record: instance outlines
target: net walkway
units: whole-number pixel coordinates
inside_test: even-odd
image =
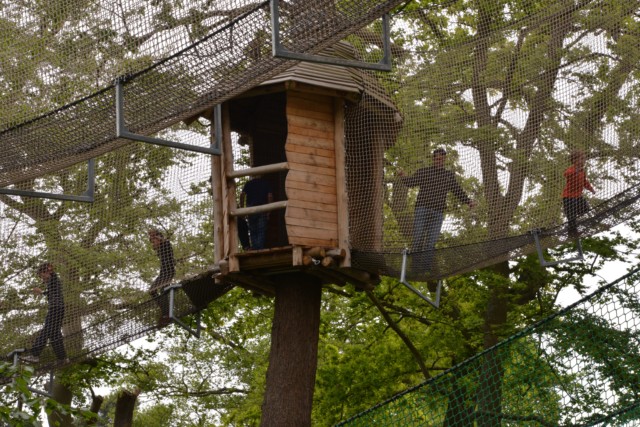
[[[172,283],[183,285],[176,293],[175,316],[179,318],[198,311],[232,287],[214,283],[211,178],[211,156],[117,138],[116,129],[116,81],[122,85],[124,101],[123,116],[129,131],[199,147],[209,147],[214,129],[210,120],[193,116],[289,68],[295,62],[271,56],[270,2],[247,1],[158,3],[135,1],[91,1],[81,6],[76,1],[61,1],[54,5],[0,4],[0,21],[6,49],[1,60],[3,105],[19,106],[5,110],[0,121],[0,186],[15,190],[77,196],[88,190],[89,159],[95,159],[95,195],[91,204],[0,194],[0,235],[2,258],[0,318],[3,324],[0,352],[5,355],[19,348],[30,349],[42,329],[47,309],[46,297],[34,295],[31,289],[45,286],[34,271],[42,262],[51,262],[62,283],[65,307],[63,331],[66,352],[71,361],[120,345],[167,324],[159,319],[166,296],[150,296],[148,287],[158,274],[160,260],[147,239],[149,229],[159,229],[174,246],[176,273]],[[328,8],[320,4],[310,12],[302,1],[282,2],[279,21],[282,46],[295,52],[314,53],[356,31],[401,2],[373,0]],[[56,357],[47,345],[40,357],[40,369],[54,365]]]
[[[339,424],[343,426],[414,426],[435,425],[458,426],[481,425],[570,426],[640,425],[640,307],[638,297],[640,293],[640,268],[636,267],[631,272],[604,286],[569,307],[534,324],[499,344],[435,377]]]
[[[319,1],[312,11],[304,1],[281,1],[281,34],[284,46],[295,52],[325,53],[347,44],[352,58],[375,64],[382,55],[380,15],[390,10],[393,68],[389,73],[325,65],[304,67],[297,62],[271,56],[270,2],[117,2],[61,0],[49,5],[1,4],[0,19],[6,47],[0,58],[3,114],[0,120],[0,186],[19,190],[78,195],[87,189],[89,159],[95,159],[95,201],[90,204],[0,194],[0,316],[3,326],[0,348],[3,354],[28,345],[42,326],[47,304],[30,290],[42,284],[33,269],[46,260],[52,263],[63,284],[66,309],[63,330],[72,358],[108,348],[157,326],[159,304],[150,302],[149,287],[159,271],[159,259],[147,238],[148,229],[160,229],[174,247],[176,270],[174,281],[189,284],[193,276],[214,271],[211,177],[211,155],[125,140],[116,136],[115,79],[123,84],[125,121],[131,132],[202,148],[210,145],[216,130],[208,114],[213,106],[235,98],[236,114],[246,118],[263,113],[260,103],[244,97],[249,88],[269,97],[276,81],[293,88],[320,85],[344,101],[345,174],[349,209],[349,239],[354,267],[399,278],[404,250],[409,250],[409,280],[449,277],[535,251],[532,230],[539,230],[542,247],[551,247],[607,229],[637,215],[640,207],[640,138],[638,64],[640,58],[639,1],[549,1],[534,4],[493,2],[480,9],[409,1]],[[255,146],[241,132],[231,132],[234,169],[248,168],[257,152],[273,152],[272,145]],[[584,198],[564,209],[565,198],[578,199],[565,176],[575,162],[584,167],[569,174],[575,182],[589,181]],[[225,292],[223,288],[195,303],[187,294],[181,313],[191,313]],[[41,357],[45,364],[55,359],[48,345]],[[433,153],[446,151],[442,172]],[[264,102],[268,114],[282,104]],[[269,128],[248,130],[271,136]],[[287,199],[284,188],[278,188],[279,200]],[[584,162],[572,158],[572,153],[584,154]],[[437,212],[436,218],[425,214],[424,207]],[[246,178],[233,179],[239,189]],[[316,158],[333,155],[328,149]],[[427,240],[425,229],[435,230]]]
[[[639,3],[634,1],[623,6],[601,1],[549,2],[530,8],[494,4],[466,10],[415,2],[393,15],[393,30],[414,36],[394,58],[396,67],[390,74],[378,75],[380,84],[389,90],[403,121],[396,130],[382,121],[375,123],[355,107],[347,117],[347,132],[353,139],[348,155],[350,220],[354,266],[399,277],[403,248],[409,251],[407,276],[413,280],[437,279],[477,269],[535,251],[532,231],[537,230],[543,248],[573,242],[576,235],[589,236],[635,216],[640,206],[638,120],[638,97],[634,87],[638,77],[637,23]],[[574,194],[566,189],[572,151],[585,154],[584,169],[593,193],[586,187],[580,192],[589,205],[583,209],[569,208],[578,232],[571,232],[562,194]],[[446,152],[444,164],[455,176],[460,188],[433,173],[433,152],[440,148]],[[427,229],[438,229],[439,220],[442,225],[437,240],[429,238]],[[371,168],[378,161],[385,167]],[[608,77],[598,78],[598,69]],[[358,139],[368,131],[369,139]],[[423,208],[422,220],[416,213]]]

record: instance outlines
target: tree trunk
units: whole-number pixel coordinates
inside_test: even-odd
[[[477,397],[478,406],[476,419],[479,427],[500,425],[502,406],[502,383],[504,372],[503,362],[498,351],[487,352],[484,358],[480,373],[480,382]],[[492,267],[495,272],[504,278],[504,283],[499,278],[491,288],[484,321],[484,348],[488,349],[500,341],[499,329],[506,324],[508,311],[508,300],[507,295],[508,291],[509,271],[508,262],[503,262]]]
[[[262,409],[261,427],[302,427],[311,425],[311,414],[316,372],[320,317],[321,293],[321,283],[315,278],[300,274],[282,276],[276,282],[275,310],[272,331],[271,349],[266,379],[266,389]]]
[[[113,427],[131,427],[133,423],[133,418],[134,410],[137,398],[141,390],[137,389],[132,392],[123,389],[119,394],[116,404],[114,422]]]
[[[454,370],[453,378],[451,378],[451,388],[448,394],[448,402],[445,417],[442,427],[472,427],[474,424],[474,408],[471,404],[472,400],[469,395],[469,392],[466,386],[464,376],[456,374]]]
[[[96,414],[96,417],[88,421],[87,424],[89,426],[95,425],[97,421],[97,416],[102,405],[105,399],[101,396],[97,396],[93,395],[92,402],[89,410],[94,414]]]
[[[61,404],[70,405],[72,400],[72,393],[70,388],[54,379],[52,390],[52,399]],[[48,416],[48,421],[50,426],[59,426],[64,427],[73,425],[73,418],[68,414],[64,414],[54,410]]]

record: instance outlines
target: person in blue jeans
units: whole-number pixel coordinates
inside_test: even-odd
[[[434,248],[439,237],[444,219],[444,211],[446,207],[447,194],[451,192],[460,202],[468,205],[472,208],[476,205],[462,188],[453,172],[445,168],[446,150],[439,148],[433,151],[433,165],[419,169],[410,177],[401,176],[402,182],[409,187],[419,187],[414,213],[413,238],[411,249],[413,254],[412,263],[414,272],[422,271],[429,272],[433,271]]]
[[[263,178],[259,177],[255,177],[246,183],[243,188],[240,197],[240,205],[243,207],[250,207],[263,205],[273,202],[273,194],[269,182]],[[266,234],[269,217],[269,213],[259,213],[248,216],[248,230],[249,238],[247,240],[246,235],[241,234],[240,239],[242,244],[245,249],[258,250],[265,248]],[[245,242],[249,242],[249,248],[245,248]],[[239,221],[244,220],[239,217]],[[240,226],[238,230],[242,231]]]

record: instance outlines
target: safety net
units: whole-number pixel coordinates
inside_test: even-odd
[[[299,86],[320,86],[344,101],[345,183],[348,200],[348,228],[353,267],[381,274],[400,276],[405,252],[408,279],[443,278],[536,251],[535,236],[543,249],[604,230],[637,214],[640,207],[638,120],[639,1],[593,0],[522,2],[516,1],[317,1],[311,9],[306,1],[259,2],[62,0],[45,4],[13,2],[0,5],[4,49],[1,54],[0,186],[14,190],[79,195],[87,194],[94,174],[93,203],[0,194],[1,288],[2,352],[31,347],[44,322],[47,306],[43,296],[33,296],[31,288],[44,285],[34,268],[50,261],[63,286],[65,307],[63,333],[70,358],[109,348],[161,325],[166,295],[149,289],[161,270],[163,255],[149,240],[148,231],[156,228],[172,246],[176,270],[171,281],[184,284],[175,293],[182,314],[194,312],[226,291],[213,257],[213,197],[211,193],[212,155],[196,150],[210,147],[217,130],[210,111],[223,102],[240,118],[283,107],[269,85],[298,78]],[[335,56],[377,64],[385,44],[381,16],[389,11],[391,72],[323,64],[308,64],[271,56],[272,9],[279,6],[279,35],[288,51]],[[258,151],[278,157],[271,145],[256,146],[233,130],[231,163],[236,170],[248,167]],[[194,151],[130,141],[116,135],[117,111],[131,133],[198,148]],[[205,282],[216,289],[199,298],[188,285]],[[265,101],[262,105],[245,95],[258,87]],[[56,360],[50,345],[40,354],[43,362]],[[315,151],[314,160],[335,155],[331,150]],[[116,88],[122,89],[122,108],[116,109]],[[276,188],[277,200],[287,198],[284,188]],[[229,179],[240,189],[246,177]]]
[[[0,187],[0,236],[2,257],[0,311],[3,327],[0,349],[5,356],[22,349],[21,357],[39,353],[39,368],[63,364],[132,340],[167,324],[168,304],[175,322],[198,311],[230,289],[232,285],[216,282],[218,268],[214,266],[211,179],[211,155],[201,152],[211,146],[215,131],[210,114],[197,115],[289,68],[296,62],[271,56],[272,6],[268,1],[121,2],[72,0],[50,4],[7,2],[0,4],[3,50],[0,58],[3,114],[0,120]],[[310,10],[303,1],[278,1],[280,48],[297,53],[316,53],[371,22],[401,2],[376,1],[327,3]],[[187,150],[136,142],[118,136],[118,116],[129,133],[187,145]],[[61,284],[65,312],[51,310],[52,294],[44,295],[53,274]],[[171,261],[150,239],[149,231],[160,232],[162,241],[171,244]],[[61,323],[65,353],[60,352],[55,334]],[[39,278],[38,268],[49,262],[50,275]],[[166,279],[165,262],[176,266]],[[40,348],[38,339],[54,343]],[[196,322],[184,325],[195,331]]]
[[[640,290],[640,269],[637,267],[628,274],[604,286],[572,305],[530,326],[508,339],[437,376],[339,424],[343,426],[422,426],[427,425],[464,426],[479,425],[558,426],[603,426],[607,425],[634,426],[640,424],[640,398],[638,392],[640,381],[640,307],[638,297]]]
[[[638,2],[593,1],[493,2],[412,2],[392,16],[392,29],[400,43],[395,52],[393,73],[379,74],[376,83],[391,93],[402,123],[394,122],[391,110],[373,120],[366,108],[348,105],[346,122],[351,236],[354,265],[398,277],[402,267],[403,251],[407,251],[406,276],[414,280],[437,279],[483,267],[535,251],[535,236],[543,248],[576,241],[576,237],[594,234],[636,215],[640,206],[638,91]],[[379,86],[369,85],[369,93],[380,92]]]

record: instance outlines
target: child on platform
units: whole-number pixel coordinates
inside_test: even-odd
[[[582,215],[589,211],[590,207],[583,195],[583,191],[585,188],[595,194],[595,191],[587,179],[585,169],[585,154],[579,150],[573,150],[570,155],[571,166],[565,170],[564,175],[566,180],[566,184],[562,194],[563,200],[563,209],[568,222],[568,227],[569,235],[572,239],[578,237],[577,224],[577,217]]]

